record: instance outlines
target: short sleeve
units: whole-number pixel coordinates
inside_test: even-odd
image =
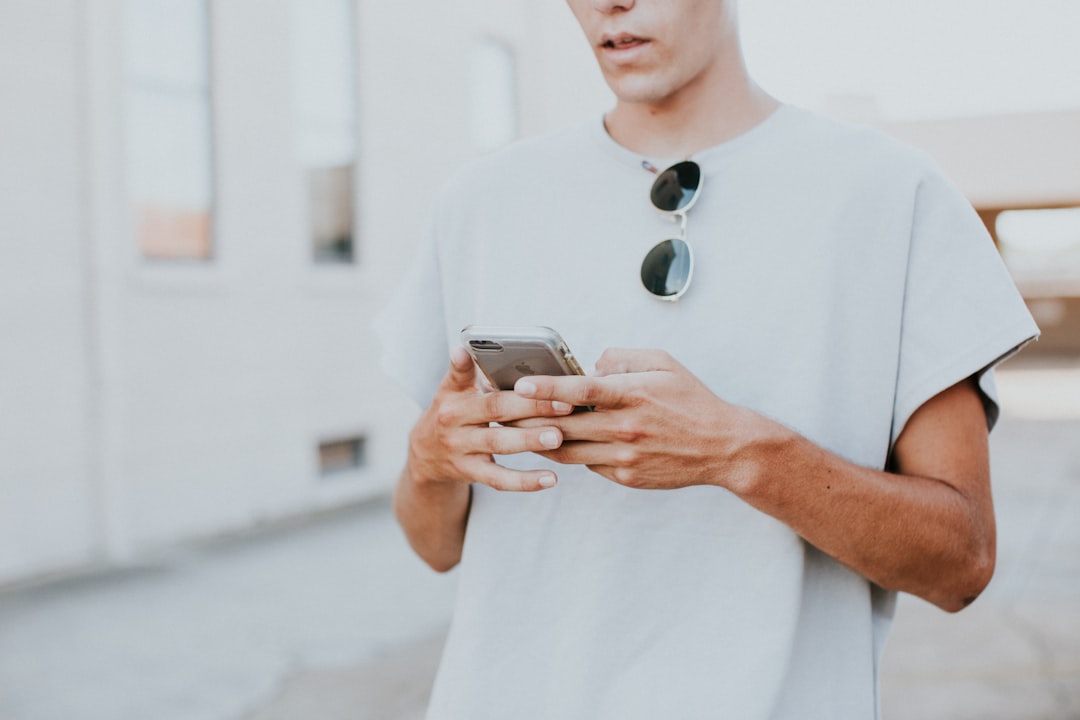
[[[381,343],[381,366],[384,372],[393,379],[423,408],[429,404],[447,370],[449,362],[448,340],[445,327],[443,296],[434,226],[430,226],[419,246],[411,267],[389,302],[374,319],[373,327]]]
[[[936,168],[927,172],[918,186],[915,197],[901,325],[899,360],[891,442],[895,442],[913,413],[930,398],[965,378],[977,375],[991,428],[999,413],[992,375],[986,372],[1038,335],[1038,330],[1003,263],[984,225],[966,198]]]

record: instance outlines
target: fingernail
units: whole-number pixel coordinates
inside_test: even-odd
[[[544,488],[550,488],[556,485],[557,480],[554,475],[544,475],[540,477],[539,482],[540,486]]]
[[[540,442],[544,447],[553,449],[558,447],[560,444],[560,438],[558,433],[552,430],[548,430],[541,433],[539,437]]]
[[[559,401],[553,401],[552,405],[554,412],[565,413],[572,411],[572,406],[567,403]]]
[[[537,390],[535,384],[527,380],[519,380],[514,388],[518,395],[529,397],[535,394]]]

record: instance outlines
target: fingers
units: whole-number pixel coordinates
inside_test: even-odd
[[[496,463],[491,455],[507,455],[521,452],[538,451],[549,451],[561,446],[562,436],[557,428],[536,428],[527,430],[514,428],[493,427],[474,429],[466,438],[479,463],[469,474],[473,481],[480,482],[500,491],[523,492],[532,492],[554,487],[557,483],[557,476],[549,470],[522,471],[509,469]]]
[[[592,375],[584,376],[566,376],[562,377],[532,376],[519,380],[515,387],[515,392],[522,397],[540,400],[561,401],[575,406],[613,408],[624,407],[633,403],[632,384],[611,382],[612,377],[661,371],[681,371],[683,367],[666,351],[651,349],[607,349],[601,356]]]
[[[511,492],[534,492],[554,487],[557,483],[557,476],[549,470],[527,471],[519,471],[508,469],[493,462],[486,465],[486,470],[476,473],[475,480],[489,486],[496,490]]]
[[[495,462],[494,455],[511,455],[524,452],[543,452],[556,449],[562,444],[562,434],[556,427],[519,428],[484,425],[472,427],[459,427],[450,432],[441,433],[438,437],[426,437],[410,444],[410,461],[415,460],[416,477],[466,483],[482,483],[499,490],[518,491],[535,491],[553,487],[558,480],[551,471],[542,469],[523,471],[504,468]],[[419,433],[414,429],[411,440]]]
[[[464,348],[454,348],[450,354],[450,365],[434,401],[410,435],[410,455],[421,458],[428,477],[449,479],[460,482],[478,482],[503,491],[537,491],[552,487],[557,483],[557,476],[549,470],[518,471],[498,465],[492,456],[555,450],[562,444],[563,436],[558,428],[547,426],[515,428],[490,423],[507,423],[525,418],[557,417],[570,414],[574,407],[564,403],[523,398],[512,392],[485,392],[477,387],[478,372],[472,358]]]
[[[513,391],[520,397],[530,399],[557,402],[572,406],[615,408],[624,404],[624,393],[611,383],[600,377],[578,376],[532,376],[518,380]]]
[[[594,466],[609,466],[613,468],[631,468],[639,458],[639,453],[632,446],[584,441],[565,441],[559,448],[539,453],[544,457],[560,464]]]
[[[556,417],[570,414],[574,410],[571,405],[543,400],[525,399],[511,391],[502,391],[476,395],[459,406],[461,424],[486,424],[490,422],[507,423],[526,418],[541,417],[539,418]]]
[[[464,348],[458,347],[451,351],[449,368],[441,383],[440,393],[469,393],[471,397],[463,402],[455,400],[439,404],[441,422],[453,424],[486,424],[490,422],[504,423],[528,417],[553,417],[570,414],[574,407],[563,403],[544,400],[527,400],[509,391],[493,391],[478,371],[472,358]],[[478,394],[478,380],[483,386]]]
[[[677,361],[666,351],[652,349],[629,349],[609,348],[603,352],[596,364],[595,376],[600,377],[619,374],[654,371],[659,370],[672,370],[678,367]]]
[[[559,428],[547,427],[532,428],[496,427],[475,427],[461,434],[462,451],[469,453],[477,453],[499,455],[508,455],[526,452],[537,452],[557,449],[563,443],[563,436]]]

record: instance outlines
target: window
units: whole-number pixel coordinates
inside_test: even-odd
[[[149,259],[184,260],[206,260],[212,256],[212,232],[213,166],[210,103],[208,9],[206,0],[126,0],[124,22],[125,112],[126,172],[133,209],[136,240],[141,255]]]
[[[1030,210],[1007,210],[997,216],[996,229],[1003,258],[1013,273],[1020,281],[1053,281],[1067,286],[1071,294],[1080,294],[1080,207],[1069,208]]]
[[[355,17],[352,0],[293,0],[293,82],[297,156],[308,198],[309,233],[313,244],[313,260],[322,263],[350,263],[356,260],[354,221],[355,212],[356,110]]]
[[[514,140],[518,135],[517,117],[516,69],[513,51],[506,44],[490,38],[481,40],[474,46],[472,56],[472,142],[475,149],[481,152],[492,151]]]

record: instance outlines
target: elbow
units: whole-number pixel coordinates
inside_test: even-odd
[[[443,574],[447,573],[457,567],[460,561],[460,556],[430,556],[420,555],[423,561],[433,570],[438,573]]]
[[[955,536],[952,545],[953,551],[945,555],[942,567],[948,574],[938,586],[943,592],[943,596],[932,602],[947,612],[956,613],[973,604],[989,585],[995,572],[996,560],[996,528],[992,512],[987,502],[985,512],[976,515],[963,535]]]
[[[419,558],[435,572],[445,573],[455,568],[461,560],[471,492],[467,487],[451,483],[434,488],[439,492],[420,493],[405,469],[392,495],[392,509],[398,524],[411,548]],[[447,487],[452,493],[448,496],[445,491]]]
[[[399,520],[399,525],[403,530],[408,544],[419,559],[435,572],[443,574],[453,570],[459,563],[461,559],[461,548],[454,546],[448,547],[437,538],[429,535],[420,530],[414,528],[410,530],[409,526]]]
[[[996,560],[994,548],[992,544],[968,555],[957,568],[953,583],[949,583],[948,591],[943,597],[936,599],[934,604],[947,612],[956,613],[968,607],[979,597],[989,584],[994,574]]]

